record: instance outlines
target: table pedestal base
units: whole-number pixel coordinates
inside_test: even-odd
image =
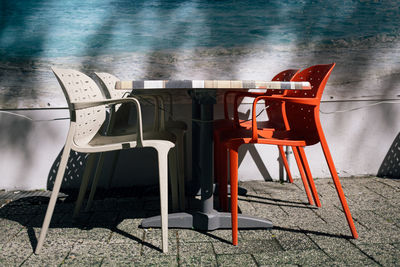
[[[196,212],[190,213],[183,212],[179,213],[173,213],[168,215],[168,228],[174,228],[193,229],[206,231],[210,230],[225,229],[231,229],[231,214],[227,212],[219,212],[214,210],[213,212],[209,213]],[[270,221],[263,219],[255,217],[238,214],[238,229],[253,229],[266,228],[268,229],[273,227],[273,225]],[[161,216],[155,216],[153,217],[147,218],[142,221],[141,226],[144,228],[161,228]]]

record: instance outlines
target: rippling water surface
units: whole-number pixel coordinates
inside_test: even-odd
[[[123,79],[269,79],[281,70],[289,68],[304,68],[311,65],[336,62],[337,64],[324,97],[329,100],[343,99],[392,98],[400,94],[400,89],[395,86],[400,75],[400,18],[400,3],[396,1],[358,1],[320,0],[266,1],[257,0],[247,1],[183,1],[79,0],[58,1],[54,0],[1,1],[0,6],[0,108],[33,107],[57,107],[67,105],[57,82],[50,70],[51,66],[74,68],[89,74],[95,71],[107,71]]]
[[[310,43],[327,45],[347,44],[351,43],[357,45],[365,40],[390,41],[399,37],[400,11],[398,1],[326,1],[322,0],[306,1],[263,1],[259,0],[247,1],[135,1],[121,0],[57,1],[42,0],[36,1],[23,0],[19,1],[3,1],[1,10],[0,57],[49,57],[90,56],[123,52],[141,52],[146,53],[159,50],[173,50],[182,49],[260,45],[267,47],[299,46]]]

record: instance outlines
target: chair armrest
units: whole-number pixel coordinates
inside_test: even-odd
[[[155,92],[151,90],[148,90],[148,92],[139,91],[141,92],[139,92],[135,90],[133,90],[131,94],[137,96],[157,96],[162,98],[160,100],[164,101],[163,97],[167,97],[169,102],[170,110],[169,109],[168,119],[171,120],[172,120],[173,112],[173,98],[171,93],[167,92]],[[165,108],[165,103],[164,106]]]
[[[264,100],[281,101],[288,103],[294,103],[312,106],[314,106],[314,107],[318,105],[320,101],[319,99],[311,98],[299,98],[293,97],[277,96],[271,95],[273,96],[260,96],[255,99],[253,103],[252,110],[252,141],[250,142],[258,142],[257,124],[256,117],[256,106],[258,101],[260,100]]]
[[[233,110],[234,114],[234,125],[236,128],[240,127],[238,111],[238,105],[239,98],[246,97],[251,97],[255,98],[259,96],[264,96],[269,93],[268,92],[268,91],[266,92],[237,92],[236,96],[235,97]]]
[[[72,107],[72,111],[73,111],[94,107],[104,105],[109,105],[127,103],[132,103],[136,106],[137,112],[137,143],[138,147],[143,145],[143,134],[142,115],[140,103],[136,98],[132,97],[127,98],[112,99],[106,100],[97,101],[83,102],[71,103]]]
[[[228,96],[232,94],[237,94],[242,92],[239,91],[229,90],[224,93],[224,118],[228,120],[229,120],[228,104],[227,102]]]
[[[142,95],[136,94],[138,95],[134,95],[140,100],[145,99],[147,103],[148,102],[151,102],[147,100],[151,100],[155,102],[153,103],[149,103],[152,104],[154,107],[154,111],[153,130],[155,131],[159,131],[160,125],[160,121],[159,110],[160,100],[158,96],[156,95]],[[133,96],[129,96],[127,97],[131,97]],[[161,100],[162,102],[162,99]]]
[[[305,98],[289,97],[278,95],[272,95],[270,96],[261,96],[256,98],[258,99],[257,101],[262,99],[265,100],[280,101],[284,101],[287,103],[295,103],[313,106],[319,105],[320,101],[320,99],[312,98]]]

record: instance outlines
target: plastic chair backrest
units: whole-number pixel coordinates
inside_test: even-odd
[[[118,98],[123,98],[126,94],[129,91],[123,90],[116,90],[115,87],[115,83],[118,81],[120,81],[120,79],[113,75],[108,73],[100,72],[95,72],[95,76],[96,74],[99,78],[103,86],[105,86],[107,89],[107,93],[111,95],[109,96],[113,99]]]
[[[323,91],[325,86],[331,70],[332,70],[336,63],[331,64],[315,65],[303,70],[295,75],[292,79],[292,81],[308,81],[311,85],[311,90],[288,90],[286,96],[293,97],[310,98],[314,98],[321,99]],[[325,83],[324,81],[325,78]]]
[[[269,122],[274,124],[274,128],[279,129],[285,129],[287,124],[284,120],[284,118],[282,114],[282,102],[274,101],[266,101],[265,106],[266,104],[266,110]],[[294,75],[300,71],[299,69],[289,69],[281,72],[276,75],[272,78],[272,81],[290,81]],[[288,90],[276,89],[271,89],[273,90],[268,90],[268,95],[286,95]]]
[[[323,91],[330,75],[335,65],[334,62],[333,64],[317,65],[310,67],[300,72],[293,77],[291,81],[309,81],[312,88],[311,90],[296,90],[288,91],[286,97],[295,97],[303,99],[306,98],[311,98],[316,100],[316,105],[314,106],[297,103],[286,103],[285,107],[287,120],[289,124],[290,130],[300,138],[306,141],[308,146],[320,142],[319,135],[320,128],[319,117],[319,106]]]
[[[297,69],[288,69],[279,73],[273,77],[271,81],[291,81],[291,80],[294,76],[296,74],[301,70]],[[268,93],[275,94],[285,94],[287,91],[280,89],[271,89],[273,90],[268,90]]]
[[[98,101],[105,100],[100,89],[92,79],[86,75],[78,71],[70,69],[62,69],[52,68],[55,75],[61,86],[67,101],[70,111],[71,121],[76,121],[76,129],[74,133],[74,142],[77,146],[88,144],[98,132],[106,118],[106,106],[102,105],[90,108],[87,108],[74,111],[72,104],[82,102],[88,102],[96,100]]]

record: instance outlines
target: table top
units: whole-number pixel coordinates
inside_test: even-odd
[[[120,81],[116,82],[115,88],[121,90],[144,89],[272,89],[310,90],[311,86],[309,82],[291,82],[271,81],[249,80],[141,80],[143,81],[136,80],[132,81]]]

